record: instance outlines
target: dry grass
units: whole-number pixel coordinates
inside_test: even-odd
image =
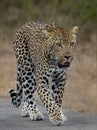
[[[77,110],[81,112],[86,112],[97,113],[97,100],[95,100],[97,97],[97,53],[96,40],[94,45],[93,41],[89,44],[84,45],[85,43],[83,45],[85,46],[80,46],[80,51],[73,62],[73,63],[69,71],[69,75],[68,79],[67,86],[64,98],[64,106],[65,106],[74,110]]]
[[[89,43],[84,42],[84,43],[78,47],[79,49],[75,55],[75,58],[69,70],[67,83],[64,96],[63,107],[74,110],[78,111],[83,112],[97,113],[97,73],[96,74],[97,66],[97,59],[96,55],[97,51],[96,40],[96,35],[92,35],[90,40]],[[6,38],[2,38],[0,41],[0,96],[8,96],[8,92],[10,88],[15,88],[16,84],[16,60],[12,50],[12,47],[10,43],[10,40]]]

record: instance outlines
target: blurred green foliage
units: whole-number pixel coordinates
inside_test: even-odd
[[[0,28],[9,28],[13,29],[28,21],[43,21],[45,22],[53,20],[57,22],[59,24],[66,26],[70,26],[77,25],[84,28],[84,27],[88,30],[94,30],[96,26],[97,20],[97,0],[0,0]]]

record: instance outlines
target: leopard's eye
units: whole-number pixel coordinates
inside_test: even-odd
[[[62,47],[61,43],[56,43],[56,45]]]
[[[70,42],[70,46],[73,46],[75,43],[76,42]]]

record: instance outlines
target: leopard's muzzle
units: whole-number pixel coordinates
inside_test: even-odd
[[[65,56],[64,59],[64,60],[58,62],[58,67],[61,68],[65,68],[69,67],[71,62],[73,58],[74,57],[69,56]]]
[[[59,61],[58,66],[60,68],[66,68],[70,66],[70,62],[66,61],[68,62],[60,63]]]

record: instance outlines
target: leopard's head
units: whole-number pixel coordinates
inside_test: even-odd
[[[77,35],[78,31],[78,27],[76,26],[75,26],[71,29],[69,29],[63,28],[57,25],[53,22],[49,24],[48,24],[44,30],[43,31],[44,34],[46,38],[45,54],[45,56],[47,59],[50,65],[51,64],[58,66],[60,68],[65,68],[69,67],[71,62],[73,59],[74,47],[75,49]]]

